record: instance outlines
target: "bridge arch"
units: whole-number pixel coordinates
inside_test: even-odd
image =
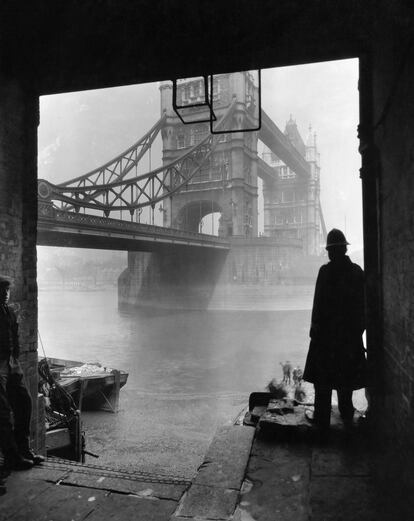
[[[202,231],[200,228],[200,224],[206,216],[213,214],[218,214],[222,215],[223,211],[221,205],[212,199],[207,198],[205,199],[191,200],[181,207],[176,217],[176,221],[173,226],[181,230],[196,232]]]

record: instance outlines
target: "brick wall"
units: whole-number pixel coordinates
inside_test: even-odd
[[[380,222],[380,280],[382,284],[382,353],[378,352],[382,360],[382,388],[377,389],[378,400],[376,414],[381,434],[382,464],[378,466],[378,475],[387,484],[398,478],[398,490],[407,506],[414,490],[414,379],[414,127],[414,63],[412,57],[414,53],[408,14],[395,18],[390,2],[390,11],[386,17],[378,22],[373,55],[373,117],[374,139],[379,155],[378,176],[380,185],[379,200]]]
[[[23,82],[0,75],[0,272],[14,279],[14,285],[11,291],[11,301],[19,317],[21,350],[21,362],[25,373],[25,377],[33,399],[32,438],[36,443],[37,399],[37,302],[36,265],[37,167],[37,140],[38,98],[22,86]]]

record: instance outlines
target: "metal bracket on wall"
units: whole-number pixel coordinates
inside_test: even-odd
[[[192,124],[197,123],[214,121],[217,119],[213,111],[211,103],[211,96],[209,92],[209,85],[208,76],[206,75],[198,78],[178,79],[173,79],[173,109],[183,124]],[[178,105],[177,100],[178,88],[177,83],[190,83],[192,79],[194,83],[201,83],[201,78],[204,85],[204,95],[198,96],[191,96],[197,101],[187,103],[184,105]],[[207,109],[210,114],[208,118],[202,117],[201,119],[197,119],[197,113],[198,109]],[[191,118],[190,120],[186,120],[187,116]]]
[[[210,118],[210,132],[213,134],[225,134],[243,132],[248,132],[259,131],[261,128],[261,70],[259,69],[255,71],[244,71],[244,73],[251,83],[251,93],[246,96],[245,104],[246,106],[246,112],[253,121],[257,121],[257,125],[247,128],[220,129],[214,128],[214,123],[217,118]],[[214,111],[214,79],[212,74],[210,77],[210,91],[212,111]],[[254,85],[254,75],[256,73],[257,85]]]
[[[214,92],[215,85],[214,74],[184,79],[172,79],[173,87],[172,101],[173,109],[183,124],[192,124],[206,122],[210,122],[210,132],[213,134],[226,134],[230,133],[259,131],[261,128],[261,69],[253,71],[244,71],[245,79],[246,83],[245,88],[245,99],[240,102],[244,103],[246,116],[243,120],[252,123],[258,123],[246,128],[240,127],[240,123],[237,128],[223,128],[223,120],[218,121],[215,114],[214,105],[215,99],[219,99],[218,93]],[[178,95],[180,91],[180,84],[182,89],[188,90],[185,96],[181,96],[181,101],[179,105],[178,101]],[[203,85],[203,92],[200,96],[200,86]],[[209,117],[204,116],[206,109],[209,113]],[[182,99],[186,99],[186,104],[182,104]]]

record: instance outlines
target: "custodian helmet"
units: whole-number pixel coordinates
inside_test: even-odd
[[[8,277],[0,275],[0,287],[10,287],[12,284],[12,280]]]
[[[327,240],[326,249],[327,249],[334,246],[345,246],[349,244],[346,239],[345,236],[341,230],[333,228],[327,235]]]

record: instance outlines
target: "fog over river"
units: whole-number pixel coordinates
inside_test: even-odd
[[[232,422],[246,405],[250,392],[263,390],[270,378],[281,377],[280,362],[288,360],[303,367],[307,352],[310,310],[286,311],[175,311],[135,310],[128,312],[118,311],[116,288],[102,291],[44,291],[39,289],[39,329],[47,356],[85,361],[98,361],[107,366],[129,371],[128,384],[121,390],[120,411],[117,415],[103,412],[86,412],[82,415],[87,437],[87,450],[99,454],[99,459],[87,458],[90,462],[122,468],[191,476],[200,464],[218,426]],[[308,306],[308,297],[303,306]]]

